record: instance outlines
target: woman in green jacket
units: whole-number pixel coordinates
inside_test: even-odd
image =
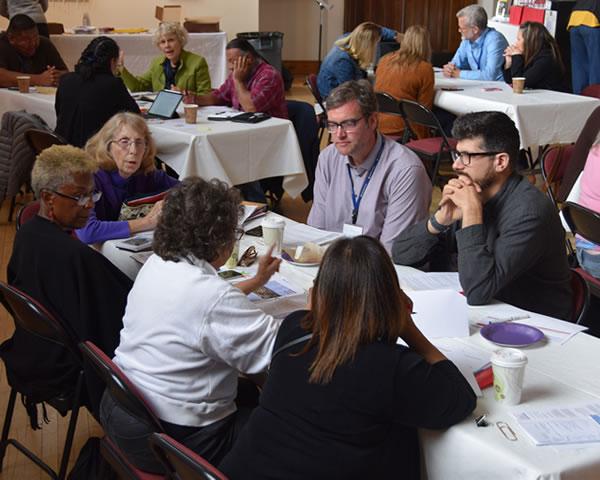
[[[121,58],[121,70],[120,75],[128,89],[132,91],[158,91],[164,89],[177,89],[183,91],[194,92],[199,95],[207,93],[211,90],[211,82],[207,62],[203,57],[182,49],[187,42],[188,36],[186,30],[178,23],[162,22],[155,33],[154,41],[163,54],[152,61],[149,69],[140,76],[135,76],[126,69]]]

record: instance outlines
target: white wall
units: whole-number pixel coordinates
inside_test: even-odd
[[[136,27],[155,28],[158,22],[154,17],[155,5],[182,5],[183,17],[213,16],[221,17],[221,30],[226,31],[229,38],[233,38],[237,32],[259,30],[258,11],[259,0],[94,0],[84,1],[62,0],[50,0],[47,15],[48,21],[63,23],[66,28],[81,24],[83,14],[87,12],[94,26],[110,26],[118,28],[131,28]],[[0,27],[5,28],[7,24],[6,18],[1,20]]]

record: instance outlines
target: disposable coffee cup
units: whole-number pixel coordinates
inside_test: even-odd
[[[525,77],[513,77],[512,80],[513,93],[520,94],[522,94],[524,90],[525,84]]]
[[[185,122],[189,124],[193,124],[197,123],[197,119],[198,105],[194,104],[184,104],[184,106]]]
[[[521,350],[510,348],[495,350],[491,358],[492,367],[493,371],[495,396],[496,401],[506,405],[518,405],[521,399],[525,367],[527,363],[527,357]]]
[[[17,77],[18,88],[20,93],[29,93],[30,89],[30,81],[31,77],[29,76],[17,76],[16,79]]]
[[[277,218],[267,217],[262,221],[263,240],[266,247],[268,248],[272,245],[274,246],[272,255],[276,256],[281,255],[285,225],[285,221]]]

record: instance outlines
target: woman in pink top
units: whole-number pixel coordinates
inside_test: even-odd
[[[581,188],[579,200],[579,204],[596,212],[600,212],[600,138],[598,138],[590,150],[581,178]],[[595,244],[577,236],[576,241],[576,245],[577,257],[581,266],[589,273],[595,277],[600,279],[600,245]]]

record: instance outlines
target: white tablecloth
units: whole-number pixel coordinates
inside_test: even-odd
[[[217,88],[224,82],[227,75],[225,52],[225,48],[227,41],[227,36],[225,32],[215,33],[191,33],[185,49],[204,57],[207,61],[213,88]],[[129,71],[137,75],[141,74],[147,70],[152,59],[161,54],[153,41],[153,35],[149,33],[143,34],[113,34],[105,35],[114,39],[125,54],[125,64]],[[51,40],[57,48],[68,67],[72,70],[80,57],[83,50],[96,35],[78,34],[65,34],[61,35],[52,35]]]
[[[283,187],[290,196],[297,197],[308,184],[302,156],[294,128],[289,120],[275,118],[256,124],[245,124],[226,121],[220,122],[211,122],[205,119],[210,107],[199,111],[199,123],[195,125],[187,125],[182,119],[163,121],[149,120],[149,127],[157,145],[157,156],[177,172],[182,178],[192,175],[198,175],[207,178],[215,177],[234,185],[275,176],[283,176]],[[47,95],[36,93],[24,94],[6,89],[0,89],[0,115],[7,111],[24,109],[31,113],[37,113],[53,128],[57,123],[54,108],[54,95]],[[225,110],[221,106],[217,110]]]
[[[511,87],[503,82],[479,81],[445,78],[438,71],[435,76],[436,91],[433,104],[456,115],[482,111],[498,111],[506,113],[515,123],[520,133],[522,148],[558,143],[568,143],[575,142],[591,112],[600,105],[599,99],[546,90],[527,90],[522,94],[514,94]],[[446,87],[463,89],[459,91],[441,90]]]

